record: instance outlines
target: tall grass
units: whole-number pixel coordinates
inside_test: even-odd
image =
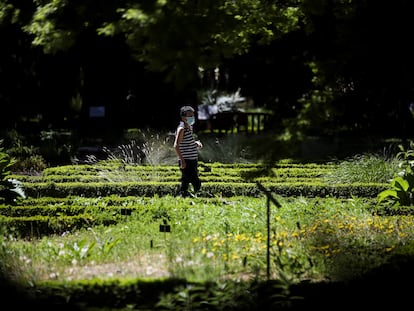
[[[150,129],[138,130],[129,138],[131,139],[129,143],[120,145],[115,148],[104,148],[108,159],[112,160],[116,159],[120,160],[126,164],[135,165],[145,164],[148,165],[170,165],[175,163],[176,156],[173,147],[174,138],[170,135],[157,132]]]
[[[173,147],[174,139],[173,133],[162,133],[148,129],[146,130],[138,130],[129,135],[129,142],[113,147],[104,146],[103,151],[106,155],[105,160],[115,160],[130,165],[174,165],[177,161],[177,157]],[[253,151],[254,147],[254,139],[241,135],[229,135],[225,136],[203,135],[199,137],[195,136],[202,141],[203,147],[199,152],[199,159],[204,162],[239,163],[250,163],[255,161],[257,156]],[[86,156],[86,163],[93,164],[102,160],[91,154]]]
[[[372,153],[368,154],[356,155],[340,162],[335,170],[328,175],[324,176],[327,182],[332,183],[358,183],[356,182],[365,183],[388,183],[399,170],[399,160],[394,156],[389,157],[385,155]]]
[[[253,152],[252,151],[251,141],[245,137],[241,135],[226,135],[228,136],[220,137],[208,136],[202,139],[203,147],[200,151],[200,159],[204,162],[235,163],[251,163],[255,161]]]

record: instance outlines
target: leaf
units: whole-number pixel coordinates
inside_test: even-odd
[[[391,183],[392,187],[394,187],[396,189],[407,192],[409,188],[409,184],[407,180],[401,177],[397,177],[393,179]]]
[[[26,198],[26,195],[23,188],[23,183],[21,181],[14,179],[8,179],[8,181],[12,184],[14,188],[11,188],[10,191],[12,191],[16,193],[18,195],[23,198]]]
[[[397,191],[396,190],[388,189],[383,191],[378,194],[378,203],[380,203],[387,199],[388,198],[398,199]]]

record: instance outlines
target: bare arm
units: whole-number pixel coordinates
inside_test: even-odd
[[[177,131],[175,138],[174,144],[174,148],[176,153],[178,157],[181,162],[181,167],[184,168],[185,166],[185,162],[181,153],[179,146],[182,140],[184,132],[184,128],[178,128]]]

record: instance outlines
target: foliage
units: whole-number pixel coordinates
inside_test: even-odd
[[[221,138],[219,137],[207,137],[202,139],[203,147],[199,152],[200,156],[200,160],[207,163],[212,163],[216,162],[223,163],[250,163],[253,161],[252,146],[251,141],[241,136],[226,136]]]
[[[207,310],[226,310],[235,308],[237,305],[237,308],[248,310],[254,307],[257,303],[252,295],[253,289],[249,283],[237,283],[230,281],[220,281],[218,282],[210,283],[198,285],[199,284],[189,284],[177,287],[170,293],[162,295],[160,300],[156,305],[156,310],[192,310],[197,306],[202,306]]]
[[[409,24],[408,10],[412,10],[412,4],[401,0],[391,8],[384,3],[365,1],[348,1],[338,0],[332,1],[324,0],[320,1],[304,0],[300,6],[305,20],[304,29],[309,37],[313,37],[312,48],[316,57],[309,63],[314,73],[312,79],[316,87],[309,94],[315,94],[318,89],[321,95],[327,90],[331,96],[327,98],[333,103],[326,110],[329,114],[321,114],[322,120],[329,116],[328,122],[337,119],[335,123],[328,123],[329,130],[338,130],[343,133],[345,124],[348,132],[367,133],[388,135],[396,133],[403,135],[409,130],[402,129],[412,122],[412,117],[408,110],[408,104],[411,100],[412,92],[410,87],[401,87],[403,72],[412,70],[413,62],[407,54],[403,56],[395,49],[391,54],[383,50],[377,52],[377,42],[381,41],[392,46],[400,46],[403,50],[406,43],[405,39],[412,31]],[[305,106],[301,113],[317,112],[319,108],[316,102],[313,107]],[[394,14],[398,15],[389,26],[382,25],[382,20],[391,18]],[[396,37],[390,36],[384,41],[382,36],[384,32],[401,34]],[[383,127],[385,122],[394,126]],[[401,105],[397,104],[398,100],[402,100]],[[316,122],[320,119],[316,113]],[[360,31],[363,24],[364,31]],[[312,126],[310,122],[306,125]],[[382,66],[378,67],[381,62]]]
[[[159,132],[147,129],[148,130],[139,130],[129,133],[130,142],[118,146],[114,148],[103,147],[103,151],[106,155],[106,160],[115,162],[119,161],[125,165],[149,165],[153,167],[161,165],[175,165],[176,159],[176,155],[173,146],[173,135],[163,134]],[[253,152],[257,143],[257,138],[251,138],[240,135],[217,137],[205,134],[197,136],[203,142],[203,147],[199,152],[199,160],[206,163],[212,163],[216,162],[223,163],[251,163],[256,155]],[[102,161],[93,155],[87,155],[87,159],[84,163],[95,164]],[[79,159],[74,159],[74,163],[79,163]]]
[[[255,97],[255,105],[269,105],[281,121],[291,121],[289,130],[294,137],[297,132],[312,131],[336,132],[369,130],[376,135],[378,130],[403,134],[412,131],[412,116],[408,108],[411,98],[412,76],[404,73],[413,71],[413,62],[407,45],[412,31],[409,21],[413,3],[398,0],[392,8],[381,2],[359,1],[261,1],[257,0],[229,1],[156,1],[141,3],[134,1],[77,3],[59,0],[21,3],[2,0],[0,8],[5,50],[3,60],[4,76],[10,75],[14,79],[7,79],[2,95],[8,105],[16,102],[21,108],[34,97],[40,104],[32,110],[39,110],[46,115],[56,103],[67,103],[83,90],[78,100],[89,106],[89,102],[99,101],[101,97],[85,98],[95,91],[92,83],[85,83],[84,75],[92,80],[99,78],[111,87],[106,90],[117,109],[125,90],[123,80],[119,83],[117,71],[109,68],[119,65],[119,59],[136,60],[128,69],[135,74],[135,68],[140,67],[139,77],[145,79],[152,70],[163,73],[158,77],[166,77],[180,85],[197,87],[199,82],[198,69],[222,67],[223,76],[219,82],[222,88],[237,89],[243,81],[247,87],[243,88],[244,95]],[[391,54],[377,47],[383,33],[399,33],[399,36],[386,36],[387,45],[397,47]],[[64,86],[65,92],[56,91],[55,74]],[[94,48],[86,58],[78,58],[78,52]],[[249,56],[232,64],[228,61],[241,54]],[[109,45],[108,54],[102,56],[101,42]],[[120,44],[125,48],[125,54],[113,54]],[[258,64],[271,69],[264,74],[258,70]],[[381,125],[385,122],[393,122],[386,129]],[[168,101],[156,104],[172,107]],[[103,66],[109,74],[101,77]],[[93,66],[88,63],[92,59],[97,61]],[[21,60],[12,56],[21,54]],[[382,20],[391,20],[386,25]]]
[[[408,150],[403,145],[399,145],[400,151],[396,156],[396,159],[400,161],[399,166],[400,171],[397,173],[391,181],[390,188],[383,191],[378,194],[378,204],[383,204],[381,203],[396,205],[409,206],[414,205],[414,142],[410,140]]]
[[[36,174],[41,172],[48,166],[44,158],[41,154],[39,147],[28,143],[28,138],[23,136],[22,134],[15,130],[11,130],[6,133],[5,147],[4,148],[7,152],[7,153],[12,156],[15,160],[12,167],[13,171],[18,172],[22,172],[30,174]],[[55,149],[55,145],[53,145],[50,149]]]
[[[204,198],[182,199],[166,196],[164,197],[134,198],[124,199],[125,204],[138,207],[116,224],[77,230],[60,235],[45,237],[39,240],[34,239],[30,244],[18,240],[8,242],[9,248],[24,251],[29,258],[32,267],[37,267],[39,279],[52,274],[57,278],[75,277],[72,267],[83,275],[88,275],[88,267],[92,265],[99,269],[108,263],[114,268],[119,264],[128,263],[121,275],[133,274],[147,277],[160,272],[194,280],[207,280],[233,278],[264,278],[266,269],[266,199],[237,197],[229,198]],[[351,277],[386,261],[388,257],[386,249],[398,248],[401,241],[411,239],[413,233],[411,229],[412,215],[401,220],[372,215],[368,200],[319,199],[293,198],[280,200],[282,208],[271,207],[271,263],[270,270],[272,278],[284,277],[287,282],[296,282],[301,279],[326,277],[335,278]],[[105,198],[84,198],[73,201],[75,205],[86,204],[102,205]],[[172,227],[170,233],[160,233],[159,225],[165,222]]]
[[[17,198],[25,198],[26,196],[23,188],[23,184],[18,180],[13,178],[8,178],[11,173],[11,168],[17,161],[5,152],[3,147],[0,147],[0,202],[3,201],[11,204],[16,203]],[[0,140],[0,145],[2,144],[2,140]]]
[[[13,230],[4,235],[3,244],[8,254],[13,254],[14,264],[19,265],[18,275],[20,279],[36,284],[46,280],[64,281],[97,278],[105,279],[134,277],[155,278],[162,276],[205,282],[199,285],[187,285],[175,288],[172,293],[161,296],[158,306],[160,310],[185,310],[207,305],[210,310],[229,308],[256,307],[261,300],[251,294],[257,292],[245,280],[253,281],[265,278],[266,264],[267,234],[270,233],[271,279],[275,281],[273,289],[267,286],[265,298],[273,307],[286,308],[294,306],[296,300],[302,298],[294,296],[293,285],[306,280],[349,280],[361,276],[375,268],[391,262],[393,254],[410,254],[409,245],[414,236],[412,214],[401,217],[386,217],[372,213],[375,202],[362,198],[349,198],[287,196],[279,197],[280,207],[270,206],[270,228],[266,228],[266,197],[224,197],[216,193],[212,198],[179,198],[168,196],[101,197],[87,198],[79,196],[59,199],[31,198],[30,204],[63,206],[93,207],[103,212],[117,206],[134,207],[132,213],[116,224],[70,231],[63,234],[28,241],[15,238]],[[360,170],[348,170],[349,178],[352,172],[369,176],[373,165],[382,163],[375,157],[357,157],[348,161],[355,161]],[[311,174],[320,167],[315,164],[308,164],[303,175]],[[48,168],[49,174],[68,174],[64,169]],[[93,165],[73,166],[76,170],[97,170]],[[4,255],[1,268],[11,267],[10,258]],[[170,224],[171,232],[160,232],[160,224]],[[224,173],[226,165],[217,163],[210,166],[214,169],[222,169]],[[374,174],[370,177],[372,181],[383,176]],[[293,171],[285,170],[287,179]],[[249,164],[238,164],[245,169]],[[284,164],[291,169],[295,164]]]
[[[138,134],[138,138],[141,143],[141,151],[143,154],[143,163],[151,165],[156,165],[175,164],[176,156],[175,152],[173,149],[173,136],[168,134],[164,134],[148,129],[144,131],[139,129]]]
[[[384,155],[371,153],[369,154],[359,154],[341,161],[336,166],[336,168],[326,174],[322,177],[329,183],[332,184],[363,183],[388,183],[390,179],[397,172],[399,163],[394,157],[390,158],[386,158]]]
[[[118,146],[114,148],[104,146],[103,151],[106,156],[105,160],[115,163],[119,161],[125,165],[149,165],[153,166],[166,165],[170,165],[174,163],[176,158],[175,152],[173,148],[172,136],[155,131],[150,129],[137,129],[128,133],[128,137],[129,142]],[[95,164],[102,160],[93,155],[87,155],[87,159],[84,163]],[[74,159],[75,164],[79,162],[79,159]]]
[[[189,74],[196,74],[197,67],[214,68],[219,65],[222,58],[229,58],[236,54],[243,54],[248,51],[252,42],[256,39],[264,43],[273,40],[281,34],[297,27],[298,15],[297,8],[293,2],[283,6],[279,6],[256,0],[243,0],[236,3],[231,1],[203,1],[195,3],[191,1],[182,1],[178,3],[160,2],[153,6],[128,5],[120,9],[121,17],[118,21],[108,24],[98,30],[102,34],[111,34],[120,30],[128,36],[128,42],[140,60],[148,64],[150,69],[158,71],[167,69],[174,63],[174,71],[169,71],[169,78],[181,84],[187,79]]]
[[[292,137],[300,138],[305,133],[309,135],[328,135],[339,131],[336,125],[339,116],[336,107],[331,103],[334,97],[331,89],[320,90],[316,89],[304,95],[297,101],[301,108],[297,116],[292,120],[286,120],[287,130]]]
[[[24,27],[25,31],[33,36],[33,44],[42,47],[46,53],[52,53],[72,47],[85,30],[83,26],[103,36],[112,36],[121,34],[127,38],[128,43],[133,49],[139,60],[148,64],[151,70],[162,71],[168,70],[168,74],[179,84],[186,80],[188,75],[199,66],[215,67],[222,56],[227,57],[248,51],[253,38],[259,38],[263,42],[272,41],[281,34],[297,27],[298,11],[293,1],[290,5],[278,6],[257,0],[243,0],[236,3],[229,1],[203,1],[195,3],[188,1],[171,2],[167,1],[156,1],[150,4],[143,4],[128,0],[121,4],[100,3],[93,6],[77,5],[63,1],[54,1],[39,5],[33,15],[31,22]],[[62,19],[69,18],[75,23],[61,23]],[[174,64],[174,70],[169,70]]]
[[[110,69],[120,64],[133,63],[128,69],[135,75],[138,66],[140,78],[148,77],[149,71],[161,73],[155,85],[165,77],[181,86],[191,86],[197,93],[200,80],[197,74],[199,68],[209,70],[219,67],[222,74],[219,83],[220,87],[232,90],[242,87],[244,94],[255,99],[255,105],[271,107],[278,119],[278,127],[286,121],[290,123],[289,132],[294,137],[306,131],[324,133],[369,130],[376,134],[378,129],[384,134],[383,122],[393,122],[386,130],[401,134],[411,132],[412,116],[407,107],[411,100],[412,76],[403,73],[412,71],[413,63],[409,53],[398,53],[409,50],[407,43],[412,31],[409,22],[412,3],[400,0],[391,8],[380,2],[358,1],[262,1],[258,0],[228,1],[155,1],[143,4],[133,1],[78,3],[59,0],[24,3],[0,2],[0,21],[5,34],[4,75],[14,76],[1,93],[7,104],[16,103],[22,108],[30,98],[38,98],[39,106],[35,108],[45,115],[52,110],[54,103],[67,103],[76,98],[86,106],[102,98],[97,95],[86,98],[95,92],[94,83],[85,83],[84,76],[92,80],[100,78],[110,87],[106,92],[110,98],[115,98],[113,106],[117,108],[125,91],[124,82],[132,83],[129,79],[118,80],[118,71]],[[400,33],[386,38],[389,45],[398,47],[390,54],[377,48],[382,33]],[[56,75],[66,91],[62,92],[50,78]],[[77,51],[88,50],[94,48],[86,58],[79,58]],[[99,44],[110,45],[104,57]],[[256,69],[260,66],[271,68],[265,74]],[[59,70],[39,70],[51,64]],[[69,113],[65,111],[64,119],[73,121]],[[120,45],[124,46],[121,54],[116,54]],[[167,101],[156,104],[171,107]],[[109,73],[102,77],[102,67]],[[21,54],[21,61],[12,57]],[[90,59],[97,62],[93,65],[89,64]],[[241,59],[235,59],[240,55],[247,55]],[[382,20],[391,20],[387,25]]]
[[[40,141],[39,154],[51,165],[59,165],[65,163],[70,163],[70,155],[74,153],[74,150],[77,143],[73,139],[74,132],[67,130],[46,130],[40,132]]]

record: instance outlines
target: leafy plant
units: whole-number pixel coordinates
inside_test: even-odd
[[[28,144],[28,138],[23,136],[15,130],[9,130],[4,135],[4,140],[2,140],[2,144],[4,147],[5,152],[9,155],[15,160],[13,166],[13,171],[18,172],[22,172],[26,174],[38,174],[48,167],[44,156],[39,147],[34,145]],[[49,149],[56,149],[58,142],[50,145]],[[60,162],[62,159],[60,156]]]
[[[391,181],[390,188],[383,191],[378,194],[378,204],[385,203],[389,203],[392,205],[398,205],[407,206],[414,205],[414,195],[413,191],[414,185],[414,142],[410,141],[409,145],[409,149],[406,150],[403,145],[399,145],[400,152],[395,157],[400,161],[399,165],[400,171],[396,175]]]
[[[16,162],[16,160],[5,152],[4,153],[4,148],[0,147],[0,203],[2,198],[5,203],[14,203],[18,197],[25,198],[25,194],[23,188],[23,184],[19,181],[15,179],[9,178],[9,176],[11,173],[11,168]],[[0,143],[2,143],[2,140],[0,140]]]
[[[83,240],[65,243],[59,243],[56,245],[53,243],[48,243],[46,250],[48,254],[48,258],[56,262],[65,263],[72,265],[76,265],[84,263],[87,259],[91,257],[93,250],[96,244],[95,242],[89,243],[85,237]]]

